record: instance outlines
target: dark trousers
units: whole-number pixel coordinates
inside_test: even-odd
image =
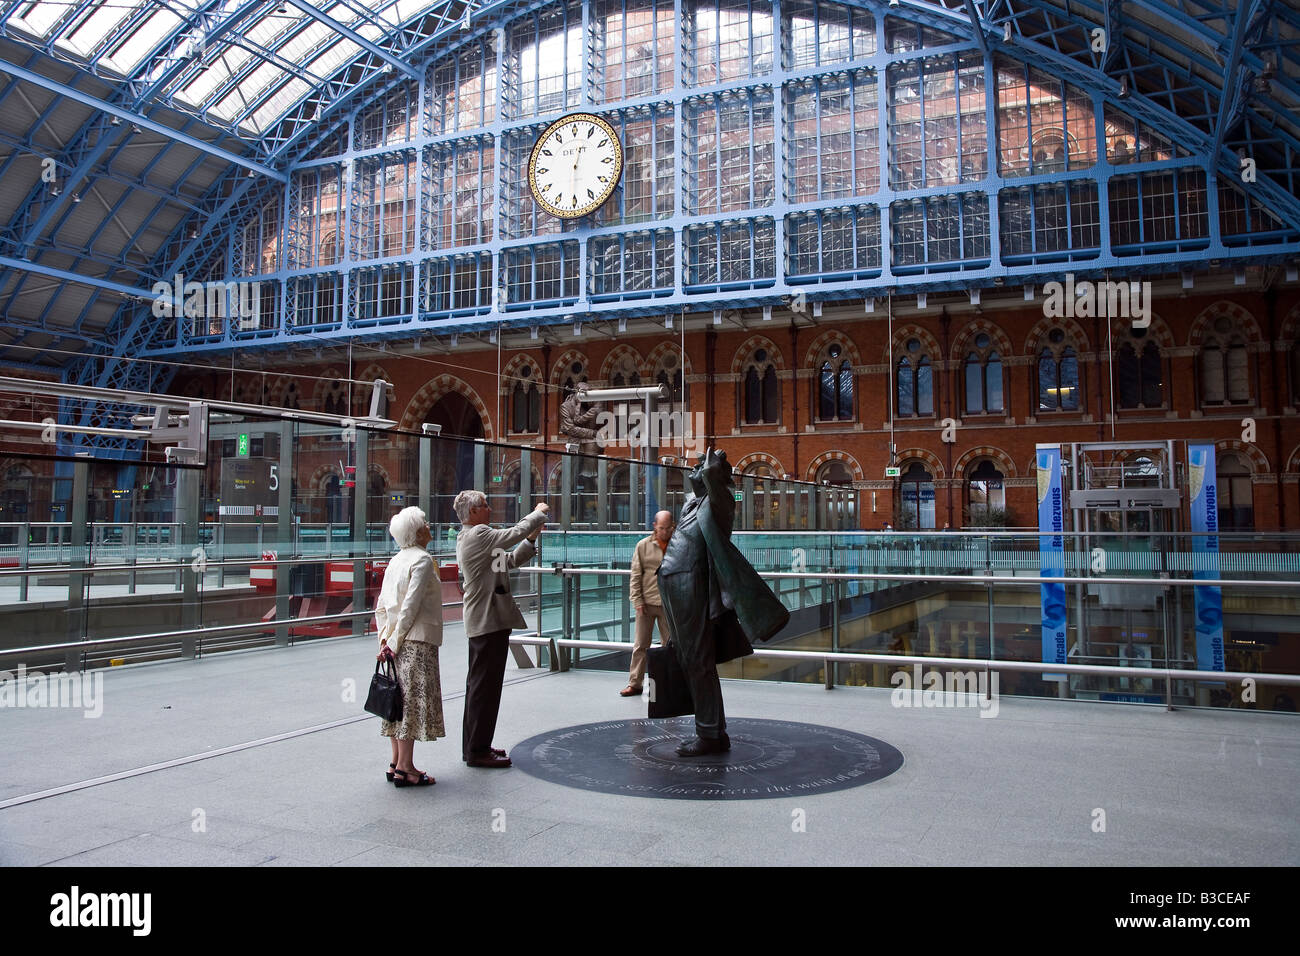
[[[704,739],[719,739],[726,729],[722,692],[715,659],[715,641],[711,633],[702,636],[696,653],[687,661],[682,661],[684,675],[691,691],[695,709],[696,735]]]
[[[468,667],[463,725],[463,755],[466,759],[486,756],[491,749],[497,721],[508,652],[510,631],[508,629],[468,638]]]

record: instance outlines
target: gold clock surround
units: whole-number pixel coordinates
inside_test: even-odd
[[[548,213],[561,219],[572,220],[591,215],[611,198],[620,180],[624,163],[623,147],[614,128],[604,118],[588,113],[573,113],[561,117],[548,125],[538,138],[531,152],[528,167],[529,188],[535,201]],[[591,167],[582,183],[574,185],[572,179],[570,189],[559,189],[555,178],[564,174],[547,165],[549,159],[567,163],[568,156],[557,156],[554,146],[565,147],[570,129],[572,136],[581,138],[580,151],[587,148],[587,141],[591,139],[592,156],[583,160],[580,152],[574,161],[575,178],[580,162]],[[598,172],[603,165],[611,168],[610,173]]]

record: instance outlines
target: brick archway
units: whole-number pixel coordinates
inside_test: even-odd
[[[987,458],[995,462],[1007,480],[1018,477],[1017,469],[1011,456],[994,446],[981,446],[970,450],[963,454],[954,465],[953,478],[959,480],[963,479],[967,468],[976,461]]]
[[[914,338],[920,340],[922,351],[929,356],[932,363],[941,362],[943,358],[941,350],[937,341],[929,331],[916,324],[906,324],[895,330],[893,339],[889,346],[889,351],[884,358],[884,362],[887,366],[892,365],[896,357],[905,350],[906,344],[909,340]]]
[[[568,349],[553,363],[549,376],[549,384],[558,389],[562,384],[566,376],[571,374],[569,370],[575,362],[582,362],[583,372],[579,375],[586,375],[590,381],[592,377],[591,364],[584,352],[574,349]]]
[[[505,366],[498,380],[500,394],[504,397],[508,397],[515,384],[537,384],[540,391],[543,387],[540,362],[530,354],[522,353],[512,358]],[[520,371],[526,367],[531,367],[532,371],[527,379],[521,378]]]
[[[933,480],[937,481],[947,478],[941,461],[930,451],[919,448],[909,448],[898,452],[896,459],[901,466],[911,459],[920,460],[930,472]]]
[[[442,374],[429,381],[416,392],[408,403],[400,420],[399,429],[406,431],[417,431],[437,401],[446,395],[454,392],[463,395],[480,416],[483,426],[485,440],[494,441],[493,421],[487,407],[472,387],[458,377],[448,374]]]
[[[1239,331],[1249,343],[1257,343],[1263,341],[1259,326],[1252,313],[1235,303],[1224,300],[1219,300],[1200,312],[1190,326],[1188,345],[1195,348],[1202,344],[1209,333],[1213,331],[1213,321],[1222,316],[1228,317],[1232,322],[1235,331]]]
[[[784,371],[784,363],[781,351],[771,340],[761,335],[754,335],[749,338],[738,348],[733,357],[731,372],[734,376],[741,374],[753,354],[760,348],[766,349],[768,353],[768,359],[777,371]]]
[[[1168,324],[1157,314],[1152,312],[1150,324],[1146,329],[1145,340],[1154,342],[1162,351],[1174,348],[1176,343]],[[1113,317],[1111,321],[1111,332],[1113,340],[1117,341],[1127,336],[1133,331],[1132,320],[1121,317]]]
[[[1033,326],[1025,340],[1025,354],[1036,356],[1044,346],[1044,339],[1053,328],[1061,328],[1072,341],[1077,354],[1092,351],[1089,338],[1080,324],[1073,319],[1066,317],[1052,318],[1044,317]]]
[[[952,361],[961,362],[968,350],[974,348],[973,341],[981,333],[989,335],[995,349],[1004,359],[1014,354],[1011,340],[1001,328],[986,318],[980,317],[970,321],[960,330],[954,339],[951,354]]]
[[[644,367],[643,378],[652,385],[654,380],[661,358],[670,353],[679,358],[683,364],[682,373],[684,379],[693,373],[689,353],[683,355],[679,344],[675,342],[660,342],[646,357]]]
[[[852,366],[856,368],[863,365],[861,355],[854,341],[842,332],[835,330],[828,330],[814,339],[807,350],[803,364],[803,368],[816,368],[818,360],[826,348],[834,342],[840,344],[844,355],[848,358]]]
[[[733,465],[733,473],[741,474],[750,466],[757,463],[767,464],[777,478],[782,477],[786,472],[779,460],[773,455],[762,452],[754,452],[745,455]]]
[[[1300,301],[1287,313],[1280,326],[1280,341],[1285,345],[1293,343],[1300,338]]]
[[[833,449],[822,453],[813,458],[807,467],[806,474],[808,481],[815,481],[817,473],[823,465],[831,461],[839,461],[849,468],[853,476],[854,481],[865,481],[865,475],[860,465],[854,457],[848,453],[837,449]]]
[[[1300,445],[1297,445],[1288,458],[1285,471],[1288,473],[1300,473]]]
[[[625,359],[630,359],[633,367],[642,381],[646,381],[647,371],[645,365],[645,361],[637,350],[628,344],[619,344],[610,350],[603,361],[600,370],[599,381],[605,383],[609,382],[617,366]]]
[[[1252,469],[1252,474],[1256,476],[1269,474],[1271,470],[1267,457],[1256,445],[1247,443],[1236,439],[1228,439],[1216,441],[1216,460],[1220,453],[1231,453],[1236,454],[1248,461]]]

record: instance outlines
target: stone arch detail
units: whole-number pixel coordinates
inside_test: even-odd
[[[609,351],[602,363],[598,380],[608,384],[616,366],[623,358],[630,358],[642,381],[646,379],[647,371],[645,367],[645,361],[636,348],[626,344],[619,344]]]
[[[1288,458],[1286,468],[1286,472],[1291,473],[1300,473],[1300,445],[1297,445]]]
[[[943,362],[943,356],[938,341],[929,331],[917,324],[907,324],[895,330],[893,339],[889,346],[889,352],[884,356],[884,361],[887,366],[893,364],[895,359],[903,350],[907,341],[912,338],[919,339],[924,352],[929,355],[932,364]]]
[[[494,440],[494,425],[486,405],[472,387],[458,377],[448,374],[442,374],[427,382],[412,396],[405,409],[400,420],[399,429],[406,431],[416,431],[436,402],[445,395],[454,392],[463,395],[480,415],[484,429],[484,439],[490,441]]]
[[[927,450],[919,448],[909,448],[898,452],[897,457],[900,466],[910,459],[917,459],[923,462],[932,475],[933,479],[937,481],[947,477],[942,463],[934,454]]]
[[[730,372],[735,375],[741,374],[754,352],[761,348],[767,349],[769,355],[769,359],[777,371],[783,371],[785,367],[781,351],[770,339],[760,335],[754,335],[747,339],[735,352]]]
[[[986,318],[980,317],[971,320],[960,330],[954,340],[951,353],[951,360],[958,362],[964,360],[966,352],[973,347],[973,340],[981,333],[988,334],[994,343],[994,349],[1004,359],[1015,354],[1009,336],[997,325]]]
[[[1081,325],[1073,319],[1066,317],[1050,318],[1045,316],[1033,326],[1025,339],[1025,355],[1036,356],[1043,347],[1047,334],[1054,328],[1060,327],[1072,339],[1077,353],[1091,352],[1092,348],[1089,338]]]
[[[324,482],[328,477],[333,476],[337,477],[342,481],[343,477],[336,465],[322,465],[313,472],[309,482],[309,488],[314,489],[317,494],[324,494]]]
[[[569,349],[559,356],[552,366],[549,378],[550,385],[559,388],[573,363],[580,361],[584,367],[584,373],[590,381],[593,377],[590,362],[585,353],[575,349]]]
[[[1005,452],[993,446],[985,445],[969,450],[960,457],[954,466],[952,478],[960,480],[964,478],[967,468],[979,459],[987,458],[992,460],[996,463],[1006,479],[1018,478],[1018,472],[1013,459]]]
[[[336,367],[330,366],[320,373],[320,377],[312,393],[311,399],[313,408],[319,410],[324,408],[325,399],[330,391],[332,384],[338,383],[346,403],[346,397],[347,389],[346,384],[343,380],[347,377],[345,372],[340,370]]]
[[[806,368],[815,368],[817,360],[825,348],[834,342],[838,342],[842,347],[851,364],[856,368],[864,364],[859,350],[856,344],[849,336],[838,330],[828,330],[814,339],[807,350],[803,365]]]
[[[1253,475],[1258,476],[1270,473],[1270,466],[1266,455],[1255,445],[1235,439],[1227,439],[1216,441],[1216,465],[1218,453],[1222,452],[1238,454],[1250,463]]]
[[[1300,339],[1300,301],[1287,313],[1280,326],[1280,341],[1286,345]]]
[[[818,455],[810,461],[806,471],[807,481],[815,481],[818,470],[829,461],[839,461],[846,465],[852,473],[855,481],[865,481],[865,475],[858,461],[850,454],[841,450],[831,449]]]
[[[770,454],[762,452],[754,452],[744,456],[733,465],[733,473],[738,475],[743,473],[749,466],[760,462],[768,465],[778,478],[786,474],[784,467],[776,457]]]
[[[679,343],[667,341],[659,344],[646,356],[642,374],[643,380],[653,384],[655,373],[661,358],[667,353],[671,353],[681,358],[683,365],[682,373],[684,378],[694,373],[688,352],[683,356]]]
[[[1176,344],[1168,324],[1157,314],[1152,312],[1150,324],[1147,328],[1145,339],[1154,342],[1163,351],[1174,348]],[[1132,330],[1132,320],[1119,316],[1111,318],[1111,332],[1113,340],[1119,340]]]
[[[1236,327],[1250,343],[1257,343],[1263,340],[1258,323],[1250,312],[1238,304],[1225,300],[1219,300],[1202,310],[1192,322],[1188,342],[1190,347],[1198,347],[1203,343],[1206,336],[1211,330],[1212,322],[1220,316],[1226,316],[1231,319]]]
[[[531,366],[533,370],[532,375],[527,379],[528,384],[537,384],[540,392],[543,386],[541,367],[540,361],[528,353],[521,353],[512,358],[505,366],[499,379],[499,391],[502,396],[508,396],[516,382],[520,377],[519,373],[525,366]]]

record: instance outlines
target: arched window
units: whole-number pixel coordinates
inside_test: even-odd
[[[518,372],[518,378],[512,388],[511,397],[511,433],[535,433],[539,430],[540,414],[540,393],[535,380],[534,368],[530,365],[523,365]]]
[[[849,420],[853,419],[854,389],[854,378],[851,364],[838,343],[833,343],[824,352],[818,370],[818,421]]]
[[[336,379],[330,383],[322,401],[322,411],[327,414],[346,415],[346,396],[342,387]]]
[[[1163,387],[1163,366],[1159,348],[1153,340],[1144,340],[1146,329],[1133,329],[1120,345],[1116,355],[1116,387],[1119,394],[1119,406],[1126,409],[1139,408],[1159,408],[1164,406]]]
[[[610,373],[609,383],[611,387],[636,387],[641,385],[640,375],[636,361],[632,355],[625,353],[617,360]]]
[[[899,530],[932,530],[935,526],[935,488],[932,476],[921,461],[913,461],[910,466],[903,469],[901,480],[901,495],[899,521]]]
[[[1082,402],[1077,353],[1062,329],[1054,329],[1047,335],[1047,343],[1039,353],[1038,373],[1039,411],[1078,411]]]
[[[819,484],[826,484],[842,486],[852,485],[853,477],[852,471],[840,460],[830,460],[820,466],[815,476],[815,481]]]
[[[670,396],[668,402],[675,404],[683,402],[683,376],[680,356],[673,352],[668,352],[661,357],[656,370],[655,379],[656,384],[669,384]]]
[[[1244,338],[1233,330],[1232,322],[1227,316],[1221,316],[1215,321],[1214,330],[1203,342],[1199,364],[1201,401],[1203,405],[1221,405],[1247,403],[1251,398],[1247,349]]]
[[[1253,510],[1253,497],[1250,468],[1236,455],[1228,454],[1217,458],[1217,484],[1219,531],[1254,531]]]
[[[999,413],[1005,411],[1002,361],[989,335],[985,333],[978,333],[975,338],[972,349],[968,352],[964,362],[965,414]]]
[[[1300,405],[1300,340],[1290,347],[1289,357],[1291,388],[1291,405],[1296,406]]]
[[[913,338],[906,342],[897,358],[896,413],[899,417],[925,417],[934,415],[934,388],[932,364],[919,339]]]
[[[1005,524],[1005,520],[998,520],[999,512],[1005,518],[1005,505],[1004,476],[989,459],[983,459],[968,475],[968,504],[969,524],[978,527],[985,527]]]
[[[777,423],[780,416],[780,389],[776,371],[766,348],[757,348],[746,365],[743,380],[743,419],[744,424]]]
[[[585,372],[585,364],[581,361],[574,361],[566,372],[565,377],[562,383],[563,396],[567,398],[570,393],[575,390],[578,383],[588,381],[588,377]]]
[[[776,482],[777,476],[769,465],[762,461],[752,462],[745,469],[742,475],[753,478],[753,491],[754,505],[753,510],[754,530],[777,529],[781,527],[781,505],[783,494]],[[738,487],[743,487],[743,482],[737,482]]]

